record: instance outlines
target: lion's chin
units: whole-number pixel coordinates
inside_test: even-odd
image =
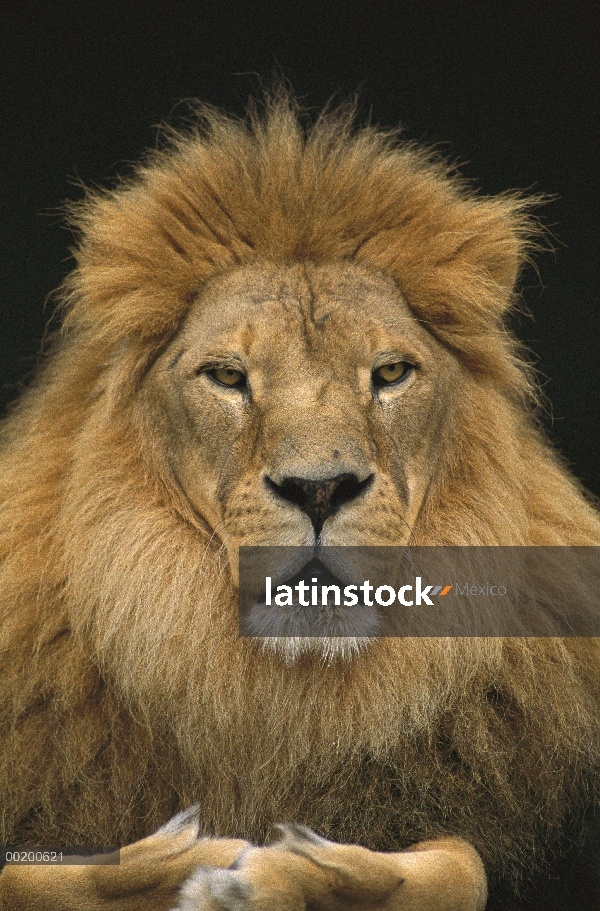
[[[289,660],[305,654],[318,655],[326,659],[350,659],[373,638],[382,635],[382,618],[376,608],[361,601],[354,594],[355,605],[345,599],[342,605],[339,593],[345,584],[331,570],[318,559],[313,557],[290,578],[286,578],[283,586],[287,589],[286,599],[291,598],[291,603],[279,603],[276,595],[276,603],[272,604],[269,590],[269,599],[263,591],[240,610],[240,632],[242,636],[260,639],[262,649],[276,653]],[[311,599],[307,602],[296,591],[302,583],[306,592],[317,582],[337,588],[338,594],[337,601],[329,591],[323,603],[317,603],[314,585]]]
[[[284,608],[272,606],[258,600],[244,616],[240,631],[242,635],[256,639],[262,650],[276,654],[290,664],[302,655],[318,656],[326,661],[339,660],[350,660],[366,647],[371,640],[381,634],[381,620],[376,611],[362,604],[352,607],[306,607],[298,605]]]
[[[304,656],[311,656],[318,659],[324,664],[328,664],[338,661],[348,662],[365,651],[373,639],[366,637],[336,637],[282,636],[280,637],[263,637],[254,639],[263,653],[269,653],[283,660],[287,665],[291,665]]]

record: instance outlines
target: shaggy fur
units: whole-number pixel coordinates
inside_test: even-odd
[[[584,807],[600,766],[598,643],[593,640],[382,640],[348,663],[305,656],[292,668],[237,637],[237,606],[218,534],[195,516],[169,481],[140,416],[135,393],[145,370],[177,329],[200,285],[241,264],[348,261],[393,276],[417,317],[467,366],[473,381],[469,406],[455,415],[455,440],[412,533],[414,544],[600,544],[599,518],[533,425],[533,383],[504,321],[533,226],[527,201],[513,194],[489,199],[472,192],[430,155],[369,128],[354,132],[350,116],[325,114],[306,132],[291,102],[281,98],[244,124],[203,109],[193,130],[175,136],[114,191],[90,193],[74,212],[80,236],[75,268],[64,289],[64,330],[44,370],[5,424],[0,472],[0,643],[1,843],[126,843],[151,832],[173,813],[199,802],[204,832],[263,841],[276,821],[306,822],[329,837],[387,850],[442,833],[464,835],[479,849],[493,880],[516,882],[555,844],[572,807]]]

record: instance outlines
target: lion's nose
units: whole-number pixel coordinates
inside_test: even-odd
[[[370,486],[373,478],[372,474],[362,481],[354,473],[344,473],[336,476],[313,480],[299,477],[286,477],[278,484],[266,476],[266,481],[271,490],[285,500],[296,505],[309,516],[318,537],[325,521],[343,505],[355,499]]]

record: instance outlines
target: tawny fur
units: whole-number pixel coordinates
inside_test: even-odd
[[[555,838],[570,807],[585,805],[599,768],[598,682],[599,648],[595,640],[381,640],[347,664],[303,657],[293,669],[237,637],[236,601],[218,537],[192,516],[160,473],[136,406],[136,388],[147,365],[175,332],[202,282],[239,264],[351,261],[392,275],[415,313],[471,370],[473,394],[468,408],[455,415],[455,448],[448,454],[412,532],[414,544],[600,544],[600,520],[534,425],[532,379],[504,322],[533,227],[527,201],[514,194],[491,199],[476,195],[427,154],[368,128],[354,132],[348,115],[325,115],[306,133],[292,104],[283,99],[247,124],[205,110],[192,130],[176,136],[115,191],[89,194],[75,213],[80,236],[76,269],[66,283],[64,330],[47,365],[4,426],[0,479],[2,498],[0,526],[0,779],[2,783],[0,843],[123,844],[149,833],[177,810],[200,803],[203,832],[264,841],[274,821],[303,821],[332,838],[387,850],[446,833],[463,835],[476,845],[493,876],[519,877]]]

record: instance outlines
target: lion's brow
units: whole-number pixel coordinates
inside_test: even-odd
[[[182,356],[186,348],[181,348],[174,356],[169,363],[167,369],[170,370],[174,369]]]

